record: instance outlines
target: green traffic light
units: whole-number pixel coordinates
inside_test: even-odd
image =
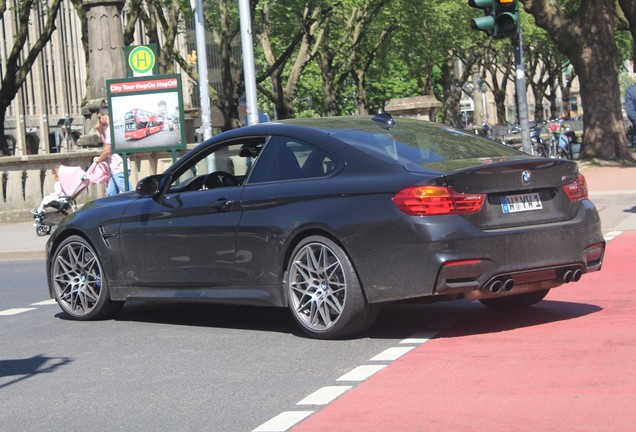
[[[497,27],[498,32],[504,34],[516,33],[517,29],[517,20],[515,15],[511,13],[505,13],[499,14],[496,18],[495,23]]]
[[[493,17],[489,15],[489,16],[478,17],[471,20],[471,28],[474,30],[486,31],[486,32],[494,30],[495,25],[495,21]]]
[[[475,8],[486,9],[491,9],[493,8],[494,0],[468,0],[468,5]]]
[[[495,23],[494,34],[492,35],[496,38],[500,38],[513,37],[518,31],[519,22],[518,7],[518,0],[496,0],[494,17]]]
[[[471,7],[485,10],[484,11],[484,16],[475,18],[471,20],[471,28],[475,30],[483,31],[490,35],[494,34],[495,22],[494,12],[496,3],[495,0],[469,0],[467,4]]]

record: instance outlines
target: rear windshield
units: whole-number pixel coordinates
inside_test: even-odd
[[[518,151],[495,142],[455,129],[441,125],[428,124],[418,121],[423,124],[407,122],[402,119],[398,119],[399,124],[389,130],[384,130],[376,127],[369,130],[354,130],[335,132],[335,136],[363,150],[382,154],[402,163],[413,163],[417,164],[455,160],[490,158],[495,158],[520,155]]]
[[[302,124],[322,129],[336,137],[364,151],[393,161],[402,165],[406,168],[417,171],[421,168],[440,170],[453,170],[462,168],[470,161],[469,166],[480,161],[523,156],[524,153],[496,142],[441,124],[406,118],[395,118],[395,125],[388,129],[383,128],[368,117],[333,117],[318,119],[295,119],[284,123]]]

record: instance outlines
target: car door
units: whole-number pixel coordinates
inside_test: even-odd
[[[199,287],[217,287],[229,285],[232,279],[236,250],[236,230],[240,215],[240,206],[239,202],[242,186],[233,182],[227,174],[239,174],[239,182],[247,167],[237,159],[240,144],[232,144],[221,148],[210,154],[202,154],[194,158],[175,175],[167,193],[159,197],[142,197],[128,207],[121,220],[120,240],[127,269],[127,279],[132,286]],[[209,176],[212,172],[226,173],[219,177]]]
[[[256,258],[237,260],[235,267],[236,284],[249,283],[253,285],[280,286],[281,259],[287,246],[286,241],[289,235],[299,224],[311,219],[321,212],[328,203],[329,187],[328,178],[336,172],[341,165],[336,159],[319,148],[301,140],[282,136],[272,136],[258,156],[243,192],[241,199],[242,213],[237,240],[237,249]]]

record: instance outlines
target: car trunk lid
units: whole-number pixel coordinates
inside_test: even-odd
[[[498,160],[486,159],[441,162],[435,167],[436,163],[427,164],[427,168],[455,168],[452,172],[444,172],[442,177],[449,188],[461,193],[486,194],[483,208],[477,213],[463,216],[482,229],[494,229],[559,222],[574,219],[580,207],[580,203],[569,199],[562,187],[577,183],[579,176],[577,164],[573,161],[529,158],[503,158]]]

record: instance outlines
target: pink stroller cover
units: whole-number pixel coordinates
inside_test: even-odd
[[[58,178],[64,194],[73,198],[74,198],[89,184],[100,184],[107,183],[109,178],[108,168],[105,163],[96,164],[94,163],[85,171],[79,167],[75,167],[60,165],[58,172]]]
[[[95,164],[94,168],[87,171],[87,178],[91,184],[104,184],[108,183],[109,179],[109,172],[108,165],[104,162],[100,162],[102,163]]]
[[[60,184],[65,195],[73,197],[77,195],[87,184],[83,179],[84,173],[85,173],[83,169],[79,167],[75,167],[60,165],[58,172],[58,176]]]

